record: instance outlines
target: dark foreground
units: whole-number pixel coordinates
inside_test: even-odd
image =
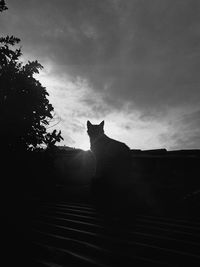
[[[63,188],[58,186],[58,177],[53,169],[52,157],[31,154],[31,157],[14,155],[12,160],[9,154],[1,164],[2,173],[4,173],[0,189],[0,218],[1,266],[34,266],[49,267],[116,266],[200,266],[200,194],[199,177],[196,173],[200,159],[191,157],[190,163],[180,161],[180,168],[172,168],[177,164],[171,165],[163,160],[163,165],[156,161],[149,163],[150,158],[146,159],[146,165],[138,162],[133,169],[133,177],[139,178],[133,184],[120,191],[113,199],[113,194],[106,194],[103,187],[100,192],[98,201],[94,201],[96,194],[91,195],[88,187],[79,181],[70,184],[71,179]],[[71,173],[77,173],[73,170],[78,169],[76,163]],[[151,171],[147,166],[154,166]],[[71,177],[75,180],[79,175]],[[69,172],[66,177],[70,178]]]
[[[33,213],[33,206],[31,216],[25,204],[23,208],[18,207],[13,203],[15,210],[11,210],[7,217],[1,218],[1,250],[2,254],[1,261],[5,263],[1,266],[37,266],[41,267],[82,266],[198,266],[200,263],[200,219],[187,216],[173,215],[162,216],[154,214],[136,212],[130,209],[128,213],[119,212],[111,213],[96,209],[95,205],[91,203],[83,201],[76,202],[68,200],[56,200],[37,202],[37,209]]]

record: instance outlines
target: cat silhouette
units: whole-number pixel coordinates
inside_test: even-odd
[[[131,150],[126,144],[108,137],[104,132],[104,120],[99,124],[93,124],[89,121],[87,121],[87,132],[89,136],[90,140],[90,147],[95,157],[96,161],[96,168],[95,175],[92,186],[94,195],[103,199],[108,202],[112,201],[116,202],[116,198],[122,197],[122,189],[127,180],[128,179],[131,165]]]

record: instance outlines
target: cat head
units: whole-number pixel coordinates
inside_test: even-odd
[[[96,138],[100,136],[104,133],[104,122],[103,120],[100,124],[96,125],[90,123],[92,122],[88,121],[87,122],[87,132],[90,138]]]

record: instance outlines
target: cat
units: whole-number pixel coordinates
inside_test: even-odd
[[[104,121],[97,125],[93,125],[90,121],[87,121],[87,132],[89,136],[90,140],[90,147],[95,157],[96,161],[96,167],[95,176],[93,182],[93,187],[95,194],[101,196],[102,193],[104,198],[108,197],[114,199],[117,195],[121,195],[120,191],[128,178],[130,170],[131,164],[131,150],[126,144],[108,137],[104,132]]]

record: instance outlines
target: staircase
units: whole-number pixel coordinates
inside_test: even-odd
[[[29,237],[32,251],[31,255],[34,266],[43,267],[55,267],[72,266],[76,267],[83,266],[97,266],[101,267],[120,266],[199,266],[200,262],[200,221],[181,218],[174,218],[140,214],[134,216],[122,217],[114,215],[110,216],[98,211],[94,206],[89,204],[62,201],[56,203],[46,202],[41,205],[40,213],[34,219]],[[130,210],[130,214],[135,213]]]

